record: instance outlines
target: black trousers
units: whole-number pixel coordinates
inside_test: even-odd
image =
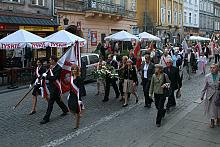
[[[219,54],[215,54],[215,64],[217,64],[218,63],[220,58]]]
[[[168,101],[166,107],[169,108],[176,105],[176,102],[174,94],[175,90],[173,89],[171,89],[171,92],[169,98],[168,96]]]
[[[161,119],[162,119],[166,112],[165,108],[164,110],[164,105],[166,98],[163,94],[154,94],[155,101],[155,105],[158,111],[157,110],[156,124],[160,124],[161,123]]]
[[[106,88],[105,93],[104,100],[108,100],[109,99],[110,85],[111,83],[112,85],[116,95],[116,98],[119,97],[120,93],[119,92],[118,87],[116,83],[116,80],[118,79],[112,78],[107,77],[106,80]]]
[[[84,80],[82,80],[81,85],[81,92],[80,90],[81,94],[80,92],[81,96],[86,96],[86,91],[85,87]]]
[[[142,81],[143,90],[145,99],[145,105],[151,105],[151,104],[153,101],[151,97],[149,97],[149,92],[151,81],[146,78],[145,77]]]
[[[60,95],[58,90],[56,90],[51,93],[50,94],[50,98],[49,98],[47,110],[45,115],[43,119],[47,121],[48,120],[50,119],[50,116],[53,109],[53,105],[55,101],[56,101],[56,102],[61,109],[62,109],[63,113],[65,113],[69,111],[67,107],[63,102],[61,99]]]
[[[119,80],[119,89],[121,96],[124,96],[123,88],[124,80]]]

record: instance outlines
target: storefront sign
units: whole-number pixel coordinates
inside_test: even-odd
[[[38,50],[37,54],[38,52],[38,58],[42,58],[46,57],[46,50],[40,50],[42,51]]]
[[[5,30],[6,29],[6,25],[4,24],[0,24],[0,30]]]
[[[17,43],[12,44],[8,44],[0,43],[0,48],[5,49],[15,49],[22,48],[26,45],[25,44]]]
[[[81,22],[79,22],[81,21],[77,22],[77,30],[80,31],[81,29]]]
[[[62,54],[62,48],[57,48],[57,57],[60,58]]]
[[[23,29],[29,31],[54,31],[54,27],[40,26],[19,26],[19,29]]]
[[[97,46],[97,31],[91,31],[91,46]]]
[[[52,42],[48,44],[50,45],[48,46],[53,47],[60,47],[61,48],[68,47],[68,45],[69,44],[65,43],[60,42],[62,43],[55,42]]]
[[[31,48],[37,48],[35,49],[44,48],[46,47],[46,43],[44,42],[40,43],[31,43]]]

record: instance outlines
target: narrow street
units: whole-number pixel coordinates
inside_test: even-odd
[[[110,101],[106,103],[101,102],[103,95],[99,96],[95,96],[96,85],[95,81],[86,85],[87,95],[84,99],[84,101],[86,108],[81,120],[81,128],[77,130],[73,129],[75,124],[74,117],[70,114],[64,117],[60,117],[61,111],[55,103],[50,123],[41,126],[39,123],[44,115],[47,106],[46,101],[39,97],[38,100],[37,113],[31,117],[28,114],[31,108],[31,94],[14,112],[12,107],[18,100],[28,89],[19,90],[14,92],[6,93],[0,95],[1,99],[0,122],[1,126],[0,146],[71,146],[94,147],[110,147],[157,146],[184,146],[182,138],[186,140],[182,134],[188,134],[187,131],[189,132],[193,126],[187,126],[189,120],[194,122],[198,121],[201,122],[201,129],[208,128],[208,123],[203,114],[203,107],[201,106],[197,107],[198,104],[193,102],[199,98],[201,89],[204,81],[204,76],[200,75],[195,75],[193,79],[189,81],[187,80],[183,82],[182,95],[181,99],[177,99],[177,107],[167,114],[160,128],[157,128],[155,124],[156,110],[154,106],[150,109],[144,108],[143,92],[140,85],[138,90],[141,101],[136,105],[132,95],[128,108],[122,108],[122,103],[113,95],[113,91],[111,89],[111,94]],[[214,132],[219,131],[219,128],[212,131]],[[65,102],[66,94],[63,98]],[[185,130],[177,131],[184,128]],[[178,139],[174,136],[179,136]],[[202,120],[196,120],[202,118]],[[194,113],[194,108],[196,109]]]

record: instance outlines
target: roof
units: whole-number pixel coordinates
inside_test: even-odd
[[[39,18],[24,17],[18,16],[0,16],[0,23],[11,24],[27,25],[35,25],[50,26],[58,26],[58,23],[54,21],[49,19]]]

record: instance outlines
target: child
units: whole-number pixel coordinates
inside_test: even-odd
[[[200,70],[202,73],[200,74],[205,74],[205,71],[207,62],[206,55],[205,57],[204,52],[202,52],[201,55],[198,60]]]

